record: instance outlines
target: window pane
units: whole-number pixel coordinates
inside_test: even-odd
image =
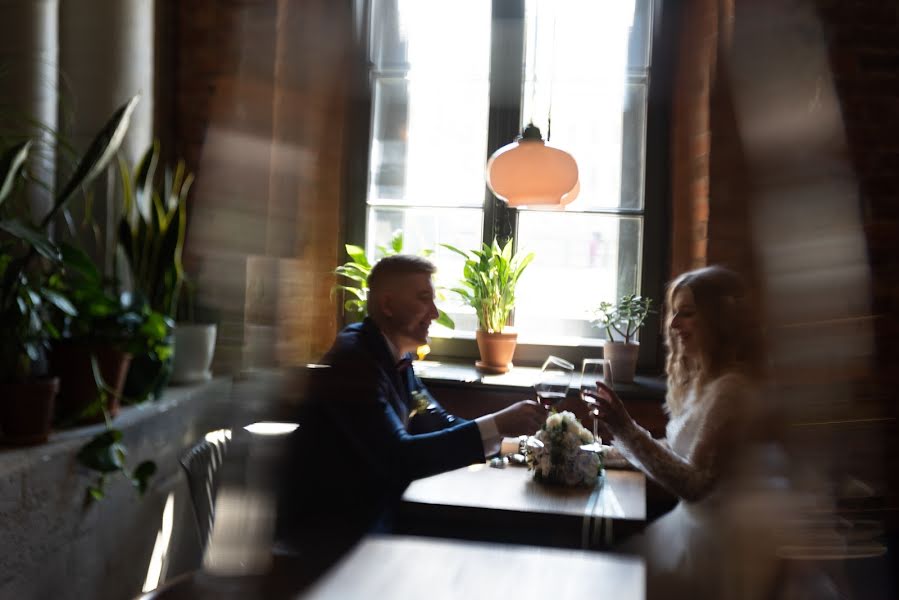
[[[372,0],[372,27],[370,56],[376,70],[410,70],[441,75],[452,78],[461,77],[487,78],[489,68],[491,3],[484,0],[455,0],[451,3],[435,0]],[[464,36],[464,43],[460,43],[460,36]]]
[[[371,207],[369,211],[367,242],[368,256],[377,256],[377,245],[387,245],[397,230],[402,230],[404,234],[404,253],[418,254],[427,249],[435,251],[429,258],[438,268],[435,280],[437,287],[448,289],[455,286],[461,277],[464,258],[442,247],[441,244],[449,244],[463,250],[481,248],[483,211],[479,208],[475,209]],[[475,331],[476,323],[473,310],[462,305],[456,295],[447,291],[438,305],[454,319],[459,330]],[[451,335],[450,331],[435,325],[431,329],[432,336]]]
[[[642,243],[642,218],[598,214],[555,212],[522,212],[519,216],[518,234],[521,251],[535,251],[535,259],[523,274],[516,291],[515,325],[519,333],[519,340],[526,343],[547,340],[551,343],[559,337],[605,337],[603,332],[591,326],[592,310],[603,300],[615,300],[623,294],[633,292],[640,275],[637,271]]]
[[[549,139],[550,143],[571,153],[579,164],[581,195],[570,208],[577,210],[642,207],[642,194],[634,195],[633,181],[622,182],[622,176],[631,177],[634,169],[629,166],[623,173],[623,166],[642,162],[642,144],[625,143],[634,133],[631,129],[637,126],[642,137],[645,108],[645,94],[634,97],[627,82],[628,38],[634,12],[634,0],[611,3],[571,0],[556,3],[527,0],[527,35],[523,121],[533,121]],[[623,161],[623,153],[635,151],[640,153]]]
[[[392,74],[377,74],[374,81],[373,126],[368,203],[444,206],[482,206],[484,197],[484,168],[487,141],[489,96],[490,3],[476,0],[453,3],[451,11],[431,1],[395,0],[375,3],[374,59],[404,69]],[[459,43],[458,31],[465,31],[465,43]]]
[[[636,0],[633,21],[630,28],[628,58],[628,66],[633,69],[647,69],[650,65],[652,20],[653,6],[652,0]]]
[[[451,206],[482,206],[484,197],[484,166],[486,153],[488,108],[488,81],[459,81],[452,83],[428,79],[380,79],[375,84],[373,131],[369,192],[369,203]]]
[[[621,181],[620,204],[621,208],[644,209],[644,176],[646,131],[647,87],[646,83],[634,83],[628,85],[626,89],[627,94],[624,108],[621,144]],[[578,205],[576,200],[572,203],[571,208],[576,209],[587,204]]]
[[[408,152],[405,133],[408,119],[408,103],[407,82],[403,80],[387,80],[383,79],[375,82],[371,152],[370,187],[369,200],[386,199],[398,199],[404,196],[406,176],[406,156]]]

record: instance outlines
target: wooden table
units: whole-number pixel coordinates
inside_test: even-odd
[[[496,470],[482,463],[413,482],[403,496],[398,521],[399,532],[490,541],[587,548],[605,547],[613,541],[642,528],[646,517],[646,479],[640,471],[606,470],[601,485],[588,489],[545,485],[532,481],[532,472],[518,465]]]
[[[304,600],[343,600],[349,598],[389,598],[393,600],[499,598],[614,598],[618,600],[643,599],[645,594],[645,569],[641,559],[581,551],[395,536],[369,536],[300,598]]]

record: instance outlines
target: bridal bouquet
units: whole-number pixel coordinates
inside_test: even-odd
[[[601,457],[597,453],[581,450],[579,446],[594,442],[593,434],[586,430],[571,412],[552,413],[534,437],[542,443],[542,447],[529,447],[527,454],[528,468],[534,471],[534,477],[536,481],[574,486],[581,485],[591,486],[595,484],[602,469]]]

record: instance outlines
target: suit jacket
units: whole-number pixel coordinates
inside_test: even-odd
[[[412,480],[484,461],[483,446],[477,424],[446,413],[429,393],[410,365],[401,371],[382,334],[370,319],[343,329],[322,361],[328,368],[311,370],[295,433],[286,475],[289,486],[279,507],[279,529],[281,536],[315,538],[316,534],[333,535],[336,528],[348,536],[360,535],[368,531],[389,529],[392,512],[406,487]]]

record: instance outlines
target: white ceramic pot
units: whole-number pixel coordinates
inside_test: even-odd
[[[607,341],[604,345],[604,358],[608,360],[611,369],[612,381],[618,383],[629,383],[633,381],[635,374],[639,348],[639,344],[635,343],[611,342]]]
[[[205,324],[177,323],[174,329],[173,369],[170,381],[174,384],[194,383],[211,379],[210,367],[213,359],[217,328],[216,324]]]

